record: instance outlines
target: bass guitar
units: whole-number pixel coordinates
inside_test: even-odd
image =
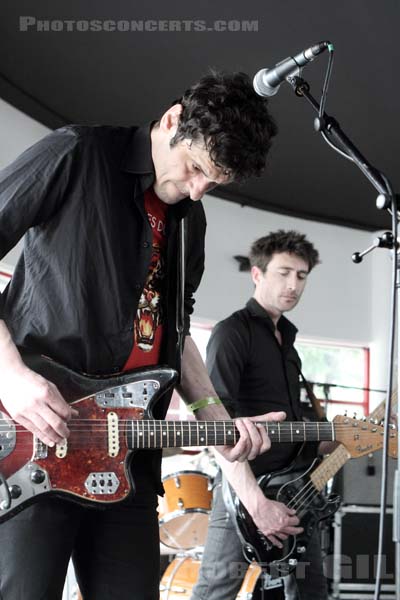
[[[224,500],[241,542],[245,558],[250,562],[255,561],[275,578],[287,575],[294,570],[307,548],[308,543],[318,523],[334,514],[339,508],[341,501],[340,495],[332,494],[326,497],[322,492],[327,483],[343,466],[348,460],[362,455],[353,447],[341,444],[328,456],[321,460],[316,458],[308,469],[300,475],[294,476],[295,463],[282,471],[263,475],[256,480],[266,497],[283,503],[290,508],[295,509],[304,531],[296,536],[290,536],[282,542],[283,547],[279,548],[273,545],[256,526],[252,518],[227,481],[223,477],[223,494]],[[397,458],[397,431],[391,426],[388,453],[393,458]],[[282,479],[288,479],[287,483],[282,483]],[[374,420],[368,421],[376,426]],[[347,421],[354,422],[353,418]]]
[[[70,437],[50,448],[22,426],[14,422],[0,403],[0,524],[44,495],[53,494],[83,503],[111,504],[124,500],[135,491],[129,467],[134,451],[141,449],[155,449],[185,446],[235,445],[240,436],[233,420],[209,421],[167,421],[152,419],[152,408],[158,400],[176,381],[178,373],[167,367],[148,368],[102,378],[77,373],[43,356],[23,355],[26,364],[57,385],[63,397],[77,409],[79,416],[69,421]],[[384,427],[370,423],[337,416],[333,423],[317,422],[266,422],[260,423],[266,430],[273,443],[331,440],[338,440],[352,453],[358,456],[382,448]]]

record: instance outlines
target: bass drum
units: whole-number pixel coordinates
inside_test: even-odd
[[[160,582],[160,600],[179,600],[190,599],[193,588],[198,578],[201,560],[188,556],[181,556],[174,559],[168,566]]]
[[[204,546],[207,534],[208,522],[212,499],[212,479],[205,473],[198,471],[180,471],[162,478],[165,494],[159,501],[159,513],[160,541],[166,546],[175,550],[189,550],[197,547]]]
[[[188,556],[181,556],[175,558],[167,568],[161,579],[160,586],[160,600],[190,600],[194,586],[197,581],[199,575],[201,560]],[[262,569],[255,563],[249,564],[249,566],[238,594],[236,600],[271,600],[283,599],[283,589],[280,584],[277,588],[268,587],[264,592],[264,598],[261,591]]]

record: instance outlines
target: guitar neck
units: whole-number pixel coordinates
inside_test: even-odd
[[[346,449],[343,445],[339,445],[330,455],[325,458],[322,462],[310,475],[310,479],[318,491],[322,491],[327,483],[342,467],[351,457],[350,453]]]
[[[127,431],[128,447],[131,449],[152,448],[152,449],[185,446],[234,445],[239,440],[240,434],[233,421],[172,421],[150,420],[133,420],[127,422]],[[271,442],[290,443],[309,441],[330,441],[335,440],[335,424],[324,422],[283,422],[279,423],[265,422],[258,422],[257,425],[265,428]]]
[[[374,410],[369,416],[370,418],[378,421],[382,421],[384,419],[385,415],[386,400],[383,400]],[[397,390],[395,390],[391,397],[391,405],[392,413],[397,410],[397,403],[398,399]]]

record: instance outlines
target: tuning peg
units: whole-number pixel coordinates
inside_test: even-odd
[[[356,419],[357,418],[357,414],[355,411],[353,414],[353,419]]]
[[[347,416],[347,410],[345,410],[344,415],[346,418]]]

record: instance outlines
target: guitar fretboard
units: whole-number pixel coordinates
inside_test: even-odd
[[[127,433],[128,447],[132,449],[151,448],[155,449],[160,448],[187,446],[220,445],[235,445],[240,435],[233,421],[172,421],[150,420],[134,420],[128,422]],[[265,428],[271,442],[292,443],[307,441],[328,441],[335,440],[335,423],[317,422],[284,422],[280,423],[264,422],[259,422],[258,425]]]

